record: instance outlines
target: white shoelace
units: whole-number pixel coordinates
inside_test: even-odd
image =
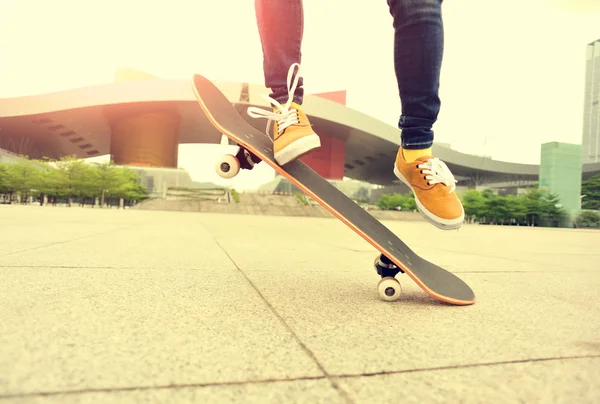
[[[290,108],[300,76],[300,65],[296,63],[289,68],[287,79],[288,95],[288,100],[285,105],[281,105],[279,102],[272,98],[263,94],[262,97],[278,108],[278,111],[275,112],[256,107],[249,107],[247,110],[248,115],[254,118],[264,118],[268,119],[266,130],[266,134],[270,136],[269,130],[272,121],[277,121],[278,125],[278,132],[280,133],[289,126],[298,122],[297,110],[294,108]],[[297,65],[298,69],[292,84],[291,81],[293,75],[294,69]]]
[[[426,163],[420,164],[416,167],[422,169],[423,174],[426,174],[425,178],[428,180],[429,184],[433,184],[442,183],[447,186],[451,186],[450,192],[453,192],[455,189],[455,185],[458,181],[454,177],[447,165],[443,162],[437,158],[430,158]]]

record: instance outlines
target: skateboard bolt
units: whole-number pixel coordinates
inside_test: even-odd
[[[395,292],[394,288],[390,287],[389,287],[385,289],[385,292],[386,296],[393,296]]]

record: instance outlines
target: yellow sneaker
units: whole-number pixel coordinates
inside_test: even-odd
[[[286,117],[275,121],[274,126],[274,156],[277,162],[281,165],[298,158],[321,146],[320,139],[318,135],[314,132],[308,119],[297,103],[292,103],[289,112]]]
[[[438,159],[431,156],[421,157],[411,162],[405,160],[402,147],[397,154],[394,169],[394,174],[413,191],[416,204],[423,217],[438,228],[448,230],[459,228],[464,221],[464,210],[462,204],[455,191],[456,180],[445,163]]]
[[[294,92],[300,77],[299,70],[295,78],[294,83],[290,86],[291,77],[294,69],[299,64],[295,64],[290,67],[288,75],[288,91],[289,97],[288,102],[284,105],[269,97],[265,97],[274,105],[272,112],[260,108],[252,107],[248,108],[247,112],[249,116],[256,118],[264,118],[268,119],[266,133],[269,134],[271,121],[274,121],[273,141],[274,157],[278,164],[283,165],[302,156],[315,149],[321,146],[320,139],[318,135],[314,132],[308,118],[302,110],[301,105],[293,101]]]

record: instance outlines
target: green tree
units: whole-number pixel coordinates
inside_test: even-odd
[[[410,193],[404,195],[404,199],[402,205],[401,205],[403,210],[408,211],[413,211],[417,210],[417,207],[414,195],[411,191]]]
[[[44,205],[44,198],[48,193],[49,185],[50,185],[49,181],[52,173],[56,171],[47,158],[40,160],[28,160],[28,163],[34,166],[38,169],[38,174],[35,183],[33,184],[34,192],[32,192],[32,196],[39,197],[40,201],[40,205]]]
[[[395,210],[399,208],[404,211],[413,211],[417,209],[416,202],[414,196],[415,195],[411,192],[403,195],[398,193],[390,194],[382,194],[376,204],[377,207],[383,210]]]
[[[3,195],[10,194],[12,191],[9,186],[8,183],[8,164],[0,162],[0,194]]]
[[[82,160],[72,156],[66,156],[56,163],[58,174],[53,177],[56,182],[54,185],[63,190],[61,192],[67,199],[68,206],[72,206],[73,197],[84,198],[91,195],[93,188],[90,180],[93,174],[91,167]]]
[[[583,181],[582,184],[581,195],[583,195],[582,204],[582,209],[596,210],[600,210],[600,174],[596,174],[596,175],[587,180]]]
[[[527,210],[524,198],[517,195],[508,195],[506,198],[507,202],[507,206],[509,214],[509,218],[512,219],[511,222],[522,223],[526,218]]]
[[[493,221],[493,217],[495,214],[495,203],[494,201],[496,197],[495,193],[490,189],[484,189],[481,193],[481,197],[483,202],[483,206],[480,209],[478,214],[479,218],[482,223],[489,223]]]
[[[542,198],[543,194],[541,190],[537,187],[530,187],[523,196],[524,200],[525,210],[528,225],[535,226],[543,214],[543,202]]]
[[[75,195],[80,199],[81,207],[85,206],[86,199],[91,199],[92,206],[94,206],[94,200],[98,195],[98,170],[92,165],[83,162],[78,168],[76,175],[76,180],[74,189]]]
[[[40,190],[42,194],[41,196],[42,200],[45,195],[48,199],[48,203],[56,202],[57,199],[61,199],[66,197],[67,193],[64,187],[64,180],[63,173],[54,167],[50,169],[46,170],[43,174],[43,184]]]
[[[402,199],[403,201],[402,195],[397,193],[392,194],[382,194],[376,204],[377,207],[383,210],[392,210],[402,205]]]
[[[590,211],[583,211],[578,218],[579,224],[588,227],[600,227],[600,215],[598,212]]]
[[[525,219],[526,213],[525,198],[516,195],[498,196],[490,189],[486,189],[481,192],[477,190],[467,190],[461,197],[466,216],[471,223],[475,218],[483,223],[502,224],[509,224],[521,222]]]
[[[465,214],[471,223],[474,219],[480,220],[485,207],[485,200],[481,192],[474,190],[467,190],[461,197]]]
[[[508,199],[505,197],[492,194],[486,198],[486,203],[485,207],[486,211],[486,214],[489,218],[492,224],[503,223],[510,218],[510,212],[508,204]]]
[[[85,206],[86,199],[100,197],[103,206],[107,197],[122,198],[126,201],[139,201],[149,197],[146,188],[140,184],[140,177],[135,171],[125,167],[118,167],[112,163],[91,165],[80,159],[73,156],[67,156],[57,161],[53,161],[49,159],[37,160],[18,160],[13,163],[0,164],[0,193],[11,194],[16,191],[25,200],[30,196],[39,196],[42,203],[45,195],[49,200],[61,198],[67,198],[69,207],[73,205],[73,198],[78,198],[81,206]]]
[[[113,195],[118,195],[120,189],[123,185],[123,178],[119,171],[118,167],[111,162],[107,163],[96,163],[96,180],[94,184],[96,191],[100,196],[100,206],[104,207],[106,198]]]
[[[541,204],[542,212],[543,217],[553,226],[558,226],[561,218],[565,217],[567,213],[561,204],[560,198],[555,193],[542,192],[542,200]]]
[[[122,198],[126,202],[139,201],[148,197],[147,189],[140,182],[140,178],[137,172],[126,167],[116,168],[115,174],[114,189],[111,193],[112,197]]]
[[[7,187],[14,192],[18,193],[21,199],[21,203],[27,203],[28,198],[34,195],[37,190],[35,188],[40,185],[41,168],[35,165],[31,161],[24,159],[19,159],[8,165],[7,174]]]
[[[149,195],[146,187],[140,183],[136,183],[128,190],[126,195],[124,199],[131,205],[132,202],[138,202],[147,199]]]
[[[533,226],[543,224],[544,220],[548,224],[556,227],[559,223],[561,218],[565,217],[567,213],[565,209],[561,206],[560,199],[556,194],[546,191],[536,186],[528,189],[526,193],[523,195],[526,215],[528,224]]]

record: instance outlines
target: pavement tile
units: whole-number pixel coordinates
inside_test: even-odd
[[[447,369],[375,376],[346,378],[338,380],[339,385],[346,391],[354,403],[434,403],[515,403],[592,404],[600,402],[600,358],[579,358],[568,360],[521,363],[453,369]]]
[[[404,293],[398,302],[382,302],[375,291],[378,278],[372,266],[376,251],[346,226],[335,219],[60,208],[0,207],[3,229],[0,238],[0,400],[35,402],[165,402],[271,402],[343,402],[344,392],[357,402],[428,401],[447,396],[450,402],[491,402],[503,397],[505,402],[591,402],[599,396],[591,381],[597,379],[598,358],[572,359],[579,356],[600,356],[600,304],[596,296],[600,285],[600,231],[477,226],[464,226],[458,231],[444,232],[422,222],[385,222],[388,226],[424,257],[456,273],[473,288],[478,299],[474,306],[452,307],[427,296],[409,277],[400,276]],[[324,376],[312,356],[344,387],[339,391],[327,379],[276,381]],[[72,393],[42,396],[38,392]]]
[[[599,277],[588,273],[570,275],[568,283],[560,274],[462,274],[464,279],[476,290],[478,300],[474,305],[461,307],[445,305],[428,296],[410,280],[402,281],[404,295],[398,302],[388,303],[380,301],[370,276],[352,273],[325,270],[297,272],[292,276],[281,273],[247,271],[250,278],[330,374],[356,374],[504,361],[577,355],[600,354],[600,326],[596,293],[600,284]]]
[[[162,220],[160,213],[157,219],[141,222],[125,222],[120,226],[115,226],[108,232],[101,226],[95,234],[96,225],[91,225],[86,237],[80,238],[78,233],[74,234],[71,241],[63,241],[64,237],[59,238],[60,243],[56,244],[49,242],[47,246],[30,250],[16,251],[6,255],[0,254],[0,265],[8,266],[79,267],[130,268],[149,268],[165,270],[186,268],[219,270],[234,267],[222,250],[214,241],[210,233],[202,227],[201,217],[196,216],[185,220],[185,216],[175,214],[172,220]],[[28,233],[29,240],[46,240],[49,234],[55,233],[55,227],[47,228],[43,222],[38,222],[36,230]],[[9,235],[0,236],[0,241],[5,239],[23,238],[24,229],[16,229]],[[62,235],[68,231],[63,229],[59,231]],[[131,212],[119,212],[125,216]],[[107,217],[112,214],[118,212],[107,212]],[[105,219],[103,215],[98,215],[101,220]],[[81,209],[89,212],[93,209]],[[40,238],[37,233],[44,234]]]
[[[281,322],[271,311],[239,272],[216,270],[149,271],[145,270],[14,268],[0,267],[0,283],[3,287],[0,304],[0,394],[8,394],[55,391],[194,383],[210,383],[319,376],[323,374]]]
[[[325,403],[330,404],[347,403],[338,390],[332,387],[329,381],[323,380],[302,380],[273,382],[251,383],[236,385],[227,385],[200,387],[191,387],[129,391],[90,392],[75,394],[59,394],[50,396],[14,397],[0,402],[13,404],[25,402],[35,404],[48,404],[52,403],[69,404],[79,404],[117,402],[122,404],[135,403],[204,403],[226,404],[231,403],[283,403],[287,402],[302,403]]]

